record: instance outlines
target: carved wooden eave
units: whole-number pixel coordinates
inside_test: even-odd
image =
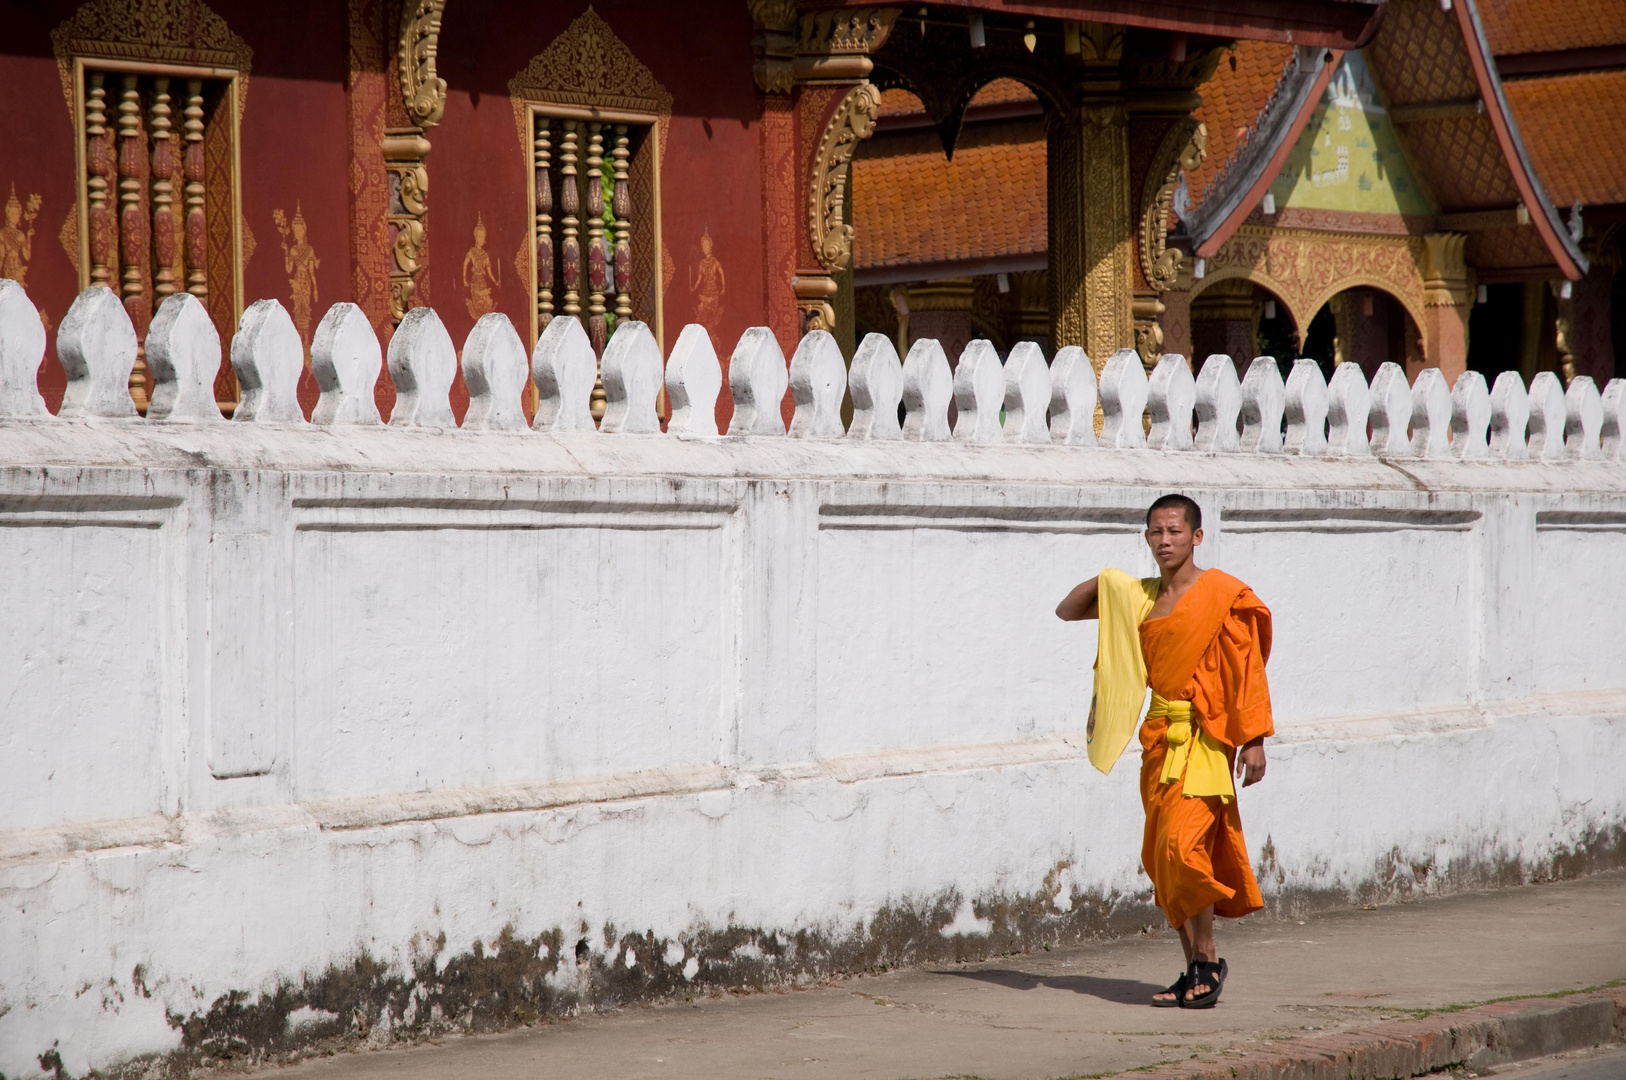
[[[1195,171],[1206,155],[1207,132],[1204,124],[1188,116],[1172,126],[1159,146],[1147,175],[1139,225],[1139,243],[1142,272],[1150,289],[1160,293],[1171,289],[1179,275],[1183,258],[1182,251],[1167,246],[1168,223],[1174,195],[1182,172]]]
[[[968,107],[983,86],[1005,77],[1023,83],[1041,99],[1048,114],[1069,115],[1076,101],[1077,78],[1059,37],[1042,36],[1033,52],[1028,51],[1020,38],[1009,34],[990,35],[985,47],[970,49],[964,43],[964,32],[954,35],[951,43],[946,29],[933,25],[927,33],[917,33],[905,16],[903,26],[874,57],[876,70],[871,80],[884,89],[904,88],[918,97],[937,132],[947,158],[952,159]]]
[[[900,13],[899,8],[870,8],[856,10],[824,11],[802,16],[799,23],[794,72],[796,79],[803,82],[834,81],[849,81],[866,78],[873,69],[871,54],[884,45]]]
[[[446,103],[446,82],[436,74],[438,39],[446,0],[409,0],[403,7],[397,53],[397,64],[404,107],[412,122],[421,128],[435,126],[440,122]]]
[[[837,107],[822,135],[812,164],[809,224],[813,250],[823,268],[832,274],[851,264],[853,228],[843,220],[850,163],[858,144],[872,133],[880,110],[881,92],[870,83],[861,83],[850,90]]]
[[[798,17],[795,0],[748,0],[754,30],[753,43],[754,63],[753,72],[756,83],[763,93],[790,94],[794,86],[794,61],[797,43]]]

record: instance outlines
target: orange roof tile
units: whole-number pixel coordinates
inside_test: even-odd
[[[1036,96],[1025,84],[1013,79],[1002,78],[994,80],[980,88],[971,100],[971,105],[1001,104],[1010,102],[1035,100]]]
[[[853,162],[851,187],[854,230],[854,266],[859,269],[1040,253],[1047,250],[1046,145],[1040,121],[968,126],[957,145],[952,162],[946,159],[935,131],[874,138],[862,144]]]
[[[1027,86],[1016,80],[1007,78],[998,78],[980,88],[971,100],[970,105],[975,106],[1035,100],[1036,96]],[[917,95],[906,89],[893,88],[882,91],[881,115],[903,115],[924,113],[924,105]]]
[[[924,112],[924,106],[920,98],[908,90],[900,88],[882,90],[880,115],[904,115]]]
[[[1559,50],[1626,43],[1626,6],[1619,0],[1479,0],[1478,9],[1486,37],[1493,53],[1498,55]]]
[[[1626,202],[1626,143],[1622,139],[1622,116],[1626,116],[1626,71],[1619,70],[1546,78],[1522,79],[1508,82],[1503,87],[1533,167],[1554,203],[1563,208],[1578,200],[1585,204]]]
[[[1186,178],[1194,207],[1199,205],[1207,188],[1219,171],[1241,148],[1248,131],[1260,114],[1281,77],[1293,49],[1290,45],[1253,41],[1240,41],[1235,50],[1236,70],[1231,69],[1229,56],[1222,58],[1214,74],[1198,89],[1203,101],[1193,115],[1206,124],[1208,140],[1205,160]]]

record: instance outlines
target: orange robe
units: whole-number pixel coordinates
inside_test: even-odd
[[[1189,700],[1203,729],[1224,745],[1234,770],[1236,749],[1255,738],[1273,734],[1268,687],[1264,668],[1271,646],[1271,612],[1243,582],[1211,568],[1179,600],[1169,616],[1145,620],[1139,628],[1150,688],[1170,701]],[[1142,862],[1154,885],[1156,902],[1176,929],[1212,903],[1218,916],[1240,917],[1262,908],[1262,899],[1247,857],[1237,800],[1223,802],[1219,796],[1184,798],[1182,781],[1159,783],[1167,749],[1167,718],[1147,718],[1139,730],[1142,749],[1141,790],[1146,817]]]

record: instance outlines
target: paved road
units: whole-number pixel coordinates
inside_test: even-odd
[[[1602,1050],[1563,1055],[1505,1066],[1492,1074],[1500,1080],[1623,1080],[1626,1076],[1626,1048],[1615,1047]]]
[[[810,989],[639,1007],[503,1035],[450,1039],[439,1045],[343,1056],[291,1066],[279,1080],[529,1080],[613,1078],[617,1080],[836,1080],[972,1076],[996,1080],[1030,1080],[1110,1072],[1224,1050],[1260,1050],[1313,1033],[1363,1026],[1417,1009],[1597,986],[1626,977],[1626,872],[1594,878],[1288,921],[1223,923],[1220,944],[1233,972],[1221,1006],[1211,1011],[1151,1009],[1147,998],[1179,972],[1178,942],[1166,934],[998,960],[842,980]],[[1559,1072],[1539,1080],[1601,1080],[1593,1074]]]

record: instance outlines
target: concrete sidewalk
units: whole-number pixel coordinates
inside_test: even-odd
[[[1286,921],[1221,922],[1220,947],[1232,970],[1222,1003],[1210,1012],[1149,1008],[1148,995],[1172,981],[1180,967],[1178,941],[1169,933],[976,964],[950,965],[841,980],[809,989],[638,1007],[504,1035],[450,1039],[441,1044],[334,1057],[277,1070],[289,1080],[532,1078],[718,1078],[724,1080],[831,1078],[980,1077],[1007,1080],[1096,1075],[1155,1065],[1213,1060],[1219,1054],[1279,1055],[1339,1033],[1414,1017],[1422,1010],[1601,986],[1626,980],[1626,872],[1586,879]]]

